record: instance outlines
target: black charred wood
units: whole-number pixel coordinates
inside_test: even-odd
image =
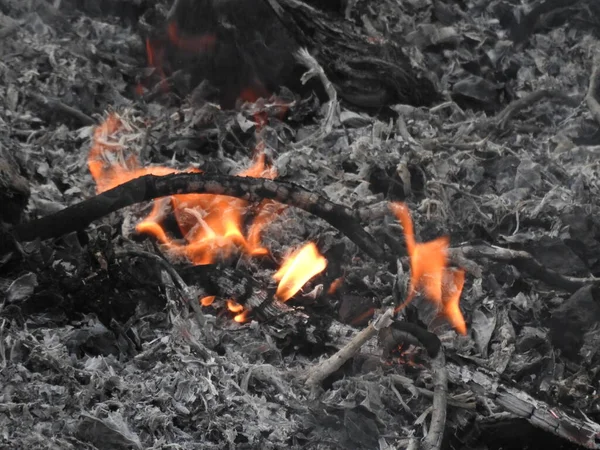
[[[240,1],[236,0],[178,0],[173,6],[170,17],[152,42],[156,56],[163,58],[158,62],[167,73],[177,70],[184,70],[191,75],[190,86],[191,90],[205,79],[220,92],[216,99],[223,108],[232,109],[239,97],[245,100],[268,96],[288,81],[295,79],[299,88],[299,67],[295,62],[293,54],[299,47],[268,6],[261,0]]]
[[[549,334],[552,344],[557,348],[561,349],[564,356],[572,360],[581,360],[580,350],[584,342],[585,334],[600,323],[600,287],[592,285],[588,285],[576,291],[575,293],[553,312],[549,322]]]
[[[359,34],[340,14],[332,14],[295,0],[177,0],[167,21],[151,41],[156,62],[167,75],[177,70],[184,70],[191,74],[190,89],[206,79],[219,90],[218,100],[223,108],[233,108],[238,99],[251,100],[255,97],[267,96],[284,86],[301,94],[314,90],[325,99],[325,92],[314,79],[306,86],[301,85],[300,78],[305,69],[297,63],[294,54],[301,46],[309,49],[330,78],[342,99],[359,107],[376,108],[397,103],[405,103],[417,106],[428,105],[440,98],[437,91],[430,79],[412,68],[410,61],[401,48],[391,41],[370,42],[366,36]],[[324,9],[337,9],[343,2],[327,3]]]
[[[323,219],[342,232],[368,255],[377,260],[384,261],[388,260],[385,251],[373,237],[365,231],[361,224],[360,212],[332,202],[295,184],[258,178],[217,175],[183,173],[163,176],[146,175],[122,184],[92,198],[40,219],[20,225],[15,230],[18,238],[23,241],[32,240],[37,238],[46,239],[63,235],[69,232],[81,230],[94,221],[127,206],[157,198],[186,193],[206,193],[236,197],[252,202],[258,202],[268,199],[300,208]]]
[[[293,34],[300,45],[309,49],[321,65],[343,99],[350,103],[363,108],[378,108],[391,104],[402,103],[417,106],[429,105],[441,98],[431,79],[413,68],[409,59],[400,46],[390,40],[372,41],[366,36],[356,32],[353,26],[341,17],[336,18],[298,0],[263,0],[269,3],[279,18]]]

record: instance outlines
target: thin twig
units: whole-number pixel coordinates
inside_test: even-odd
[[[31,91],[28,95],[29,95],[37,102],[54,112],[59,112],[70,116],[78,121],[82,125],[93,125],[97,123],[94,119],[76,108],[69,106],[57,99],[49,98]]]
[[[391,374],[387,377],[396,385],[405,388],[415,396],[420,395],[427,398],[433,399],[435,394],[431,390],[421,387],[415,386],[414,381],[410,378],[397,374]],[[451,406],[457,408],[469,410],[475,410],[477,405],[472,396],[472,393],[467,392],[469,398],[465,398],[464,393],[449,397],[447,401],[448,406]]]
[[[392,323],[393,311],[392,307],[383,314],[373,321],[341,349],[329,358],[323,361],[316,366],[310,369],[305,384],[310,387],[317,387],[330,375],[340,368],[344,363],[357,354],[362,346],[382,329],[387,327]]]
[[[596,98],[598,91],[600,68],[600,52],[596,51],[594,55],[593,62],[593,67],[588,88],[587,94],[585,98],[587,105],[596,121],[600,125],[600,104]]]
[[[447,402],[448,380],[448,373],[446,367],[444,350],[441,346],[437,354],[432,360],[432,371],[434,387],[433,405],[431,415],[431,421],[429,431],[422,444],[421,448],[424,450],[439,450],[441,447],[446,422]]]
[[[580,104],[581,99],[575,98],[561,91],[555,90],[543,89],[530,93],[524,97],[510,103],[505,109],[492,119],[495,124],[501,129],[504,129],[508,122],[510,120],[520,111],[531,106],[540,101],[546,99],[556,100],[574,107]]]
[[[596,283],[600,280],[594,277],[581,278],[565,276],[551,269],[545,267],[529,253],[525,251],[513,250],[495,246],[477,245],[479,246],[465,246],[449,249],[449,255],[452,260],[456,258],[473,259],[488,259],[496,261],[501,261],[511,264],[521,271],[549,285],[563,289],[569,292],[574,292],[586,285]]]

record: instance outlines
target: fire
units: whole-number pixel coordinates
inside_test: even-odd
[[[156,201],[151,212],[136,228],[138,232],[152,235],[174,253],[185,256],[193,263],[197,265],[212,263],[220,257],[226,258],[239,249],[245,253],[252,256],[269,254],[268,250],[261,245],[261,234],[263,229],[275,216],[283,211],[284,206],[271,201],[264,201],[258,206],[254,220],[249,228],[247,239],[242,230],[245,215],[250,208],[250,204],[243,200],[225,196],[206,194],[184,194],[172,196],[168,199]],[[117,114],[111,114],[103,124],[96,128],[88,160],[88,167],[100,193],[143,175],[164,175],[181,172],[175,169],[159,166],[142,168],[138,159],[134,156],[125,157],[127,131],[132,131]],[[259,152],[252,166],[241,172],[238,176],[276,178],[276,171],[267,165],[265,153]],[[170,206],[173,210],[177,223],[186,243],[182,245],[174,242],[167,234],[160,224]],[[196,169],[189,169],[190,172],[201,172]]]
[[[331,284],[328,290],[328,295],[333,295],[341,286],[343,284],[344,278],[345,277],[341,276],[337,278],[331,283]]]
[[[465,271],[462,269],[457,269],[453,270],[448,270],[445,272],[444,287],[442,301],[442,314],[447,318],[450,323],[460,334],[465,335],[467,330],[465,321],[459,306],[460,296],[464,285],[465,275]]]
[[[200,304],[205,307],[210,306],[214,301],[216,297],[216,296],[212,295],[214,296],[207,296],[203,298],[200,300]]]
[[[242,305],[238,303],[233,300],[227,300],[227,307],[229,311],[235,314],[234,320],[238,323],[243,323],[247,321],[247,317],[248,311],[244,309]]]
[[[279,283],[275,296],[280,300],[285,302],[295,295],[311,278],[325,270],[327,265],[327,261],[319,252],[315,244],[311,242],[291,254],[283,263],[281,267],[272,277]]]
[[[400,310],[410,303],[418,291],[422,291],[425,297],[437,304],[442,313],[458,332],[466,335],[466,325],[459,307],[459,302],[464,282],[464,271],[448,269],[447,252],[449,245],[449,237],[441,237],[425,243],[419,243],[415,241],[413,224],[407,206],[402,203],[391,203],[390,208],[401,223],[404,231],[407,250],[410,260],[411,277],[408,295],[404,303],[397,307],[396,311]]]

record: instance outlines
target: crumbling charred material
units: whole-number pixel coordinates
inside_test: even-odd
[[[24,241],[52,238],[83,229],[92,222],[120,209],[138,203],[172,195],[194,193],[205,193],[230,196],[254,202],[270,199],[302,209],[323,219],[342,232],[367,254],[377,260],[386,261],[386,256],[384,250],[371,235],[366,232],[361,225],[359,213],[341,205],[332,202],[295,184],[264,179],[232,176],[182,173],[164,176],[147,175],[130,181],[89,199],[48,216],[19,226],[16,230],[18,238]]]
[[[306,331],[306,326],[309,319],[307,315],[275,299],[274,294],[276,290],[263,288],[251,276],[238,269],[206,265],[204,266],[187,266],[180,271],[183,278],[187,283],[193,285],[200,284],[205,292],[209,295],[214,295],[227,299],[232,299],[243,306],[248,313],[248,318],[257,320],[264,324],[271,324],[284,331],[284,333],[296,336]]]
[[[223,108],[234,108],[237,99],[252,100],[256,97],[267,96],[291,79],[295,79],[299,87],[299,73],[295,74],[294,53],[299,49],[297,45],[263,0],[221,0],[176,0],[173,5],[165,23],[158,23],[149,42],[155,65],[168,74],[177,70],[182,70],[190,75],[189,89],[193,89],[205,79],[219,91],[216,99]],[[182,85],[177,85],[178,90],[182,90]]]
[[[0,142],[0,220],[9,223],[16,223],[20,220],[22,212],[26,206],[30,195],[30,189],[27,181],[19,172],[19,167],[9,151]]]
[[[366,36],[360,34],[341,16],[335,16],[297,0],[253,0],[249,1],[179,0],[174,3],[166,24],[161,25],[150,42],[155,63],[168,73],[182,69],[191,75],[190,89],[205,79],[220,90],[219,101],[222,107],[232,108],[238,98],[248,100],[273,93],[282,85],[299,92],[302,88],[300,77],[304,70],[295,60],[294,56],[300,47],[305,47],[313,54],[344,100],[357,106],[375,108],[398,103],[404,103],[417,106],[428,105],[438,99],[438,92],[431,81],[412,67],[411,62],[399,45],[390,41],[370,42]],[[321,89],[316,84],[308,89]]]
[[[400,47],[391,41],[370,42],[366,36],[358,34],[350,24],[342,19],[336,20],[329,15],[298,0],[264,0],[271,6],[277,16],[294,35],[298,43],[312,52],[335,86],[340,96],[348,102],[364,108],[377,108],[391,104],[402,103],[416,106],[429,105],[439,99],[439,94],[431,80],[413,68],[409,59]]]

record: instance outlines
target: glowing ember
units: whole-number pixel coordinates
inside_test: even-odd
[[[310,279],[324,270],[327,265],[327,261],[319,252],[315,244],[311,242],[290,255],[284,262],[279,270],[272,276],[279,284],[276,293],[276,297],[280,300],[285,302],[295,295]]]
[[[333,281],[330,286],[328,290],[328,294],[331,295],[335,293],[340,287],[342,284],[344,279],[343,276],[341,276]]]
[[[243,323],[247,321],[247,317],[248,311],[244,309],[242,305],[238,303],[233,300],[227,300],[227,307],[229,311],[235,314],[234,321],[239,323]]]
[[[402,203],[391,203],[390,208],[401,223],[404,231],[407,250],[410,260],[411,277],[408,295],[404,303],[397,307],[396,311],[403,309],[413,298],[418,291],[422,291],[425,297],[437,304],[443,314],[459,333],[466,334],[466,326],[459,305],[460,296],[464,282],[464,271],[455,271],[447,268],[447,250],[449,246],[449,240],[446,236],[424,243],[419,243],[415,241],[413,224],[407,206]]]
[[[200,300],[200,304],[205,307],[210,306],[214,301],[216,297],[214,296],[206,296]]]
[[[185,256],[196,265],[213,263],[217,258],[226,258],[239,249],[252,256],[269,254],[268,250],[261,245],[260,238],[263,228],[278,214],[284,210],[284,206],[271,201],[264,201],[258,207],[255,219],[249,227],[247,240],[242,230],[245,215],[250,205],[247,201],[225,196],[206,194],[183,194],[156,201],[150,214],[136,226],[137,232],[150,234],[174,253]],[[171,168],[158,166],[143,168],[135,156],[124,157],[123,152],[126,146],[127,125],[115,114],[111,114],[103,124],[96,128],[88,160],[88,166],[100,193],[131,180],[148,174],[164,175],[181,172]],[[276,171],[267,165],[264,153],[260,152],[256,157],[252,166],[241,172],[238,176],[276,178]],[[182,245],[174,242],[167,234],[160,224],[171,207],[186,243]],[[189,172],[201,172],[196,169],[190,169]]]

